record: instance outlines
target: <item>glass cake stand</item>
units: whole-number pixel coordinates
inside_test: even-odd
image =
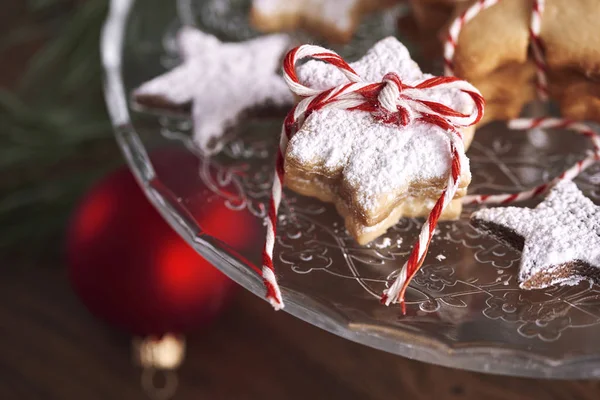
[[[600,287],[585,284],[534,291],[519,290],[516,279],[520,254],[471,228],[467,218],[472,209],[466,209],[461,221],[440,223],[424,267],[419,271],[407,293],[407,314],[403,317],[399,306],[383,307],[378,297],[406,258],[423,220],[405,219],[368,247],[357,246],[344,230],[342,220],[331,206],[287,191],[285,195],[274,257],[282,285],[286,312],[347,339],[399,355],[446,366],[493,373],[534,377],[583,378],[600,377]],[[191,122],[187,115],[139,109],[130,101],[130,89],[178,64],[173,35],[182,24],[193,24],[226,40],[240,40],[257,35],[247,23],[248,0],[219,0],[167,2],[163,0],[112,0],[109,15],[102,34],[102,55],[105,71],[106,99],[118,143],[145,193],[171,226],[205,258],[246,289],[262,297],[265,293],[260,279],[248,268],[248,263],[259,265],[265,230],[263,222],[272,179],[273,158],[283,116],[256,116],[239,121],[221,155],[211,159],[200,157],[190,139]],[[509,192],[527,188],[555,176],[563,167],[582,157],[587,144],[585,139],[564,131],[509,132],[501,123],[480,129],[469,152],[474,177],[470,192]],[[351,44],[336,49],[351,61],[358,57],[379,38],[395,33],[398,10],[366,18]],[[245,244],[223,241],[202,229],[203,215],[217,207],[225,230],[243,232]],[[594,202],[600,202],[600,167],[594,166],[576,180],[579,186]],[[418,46],[410,49],[418,55]]]

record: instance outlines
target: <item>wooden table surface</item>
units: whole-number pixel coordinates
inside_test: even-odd
[[[600,399],[600,381],[546,381],[487,375],[443,368],[406,359],[362,346],[337,337],[301,321],[283,312],[274,313],[265,302],[240,289],[232,306],[209,328],[188,338],[187,359],[179,371],[180,385],[174,400],[231,399],[287,399],[291,400],[342,399],[346,400],[373,399],[483,399],[487,400],[504,399]],[[140,370],[131,363],[129,337],[112,329],[91,316],[80,303],[70,288],[64,269],[54,266],[38,266],[34,268],[4,268],[0,276],[0,400],[136,400],[148,399],[140,387]]]

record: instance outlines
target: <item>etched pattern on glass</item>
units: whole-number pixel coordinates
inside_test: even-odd
[[[508,323],[523,337],[551,341],[557,340],[565,329],[584,327],[600,323],[600,312],[594,311],[600,303],[600,292],[586,283],[573,287],[553,288],[531,292],[518,289],[517,275],[520,253],[472,228],[467,220],[472,208],[466,208],[462,220],[454,222],[442,222],[438,227],[426,262],[411,283],[407,298],[407,307],[427,313],[439,313],[444,309],[466,309],[474,302],[480,302],[480,312],[487,318]],[[367,246],[358,246],[344,228],[343,221],[331,206],[296,194],[287,190],[281,205],[275,257],[279,273],[285,281],[290,272],[308,281],[322,279],[325,274],[336,280],[355,281],[355,292],[364,291],[375,303],[389,281],[393,280],[409,252],[422,222],[418,219],[403,219],[385,234]],[[203,160],[199,173],[204,184],[231,209],[250,212],[257,218],[264,218],[273,175],[272,155],[278,133],[278,120],[261,121],[256,119],[240,130],[240,136],[230,142],[216,159]],[[542,144],[552,140],[552,136],[566,132],[510,132],[498,138],[491,130],[484,129],[478,134],[469,154],[472,165],[473,183],[468,190],[475,192],[508,192],[521,190],[550,178],[575,159],[577,154],[554,154],[554,147],[549,145],[537,146],[530,136],[536,136]],[[189,139],[190,123],[161,118],[163,136],[181,141],[193,151],[193,144]],[[594,200],[599,201],[600,168],[593,167],[578,179],[580,187]],[[258,126],[266,128],[274,136],[270,138],[250,132]],[[533,150],[540,154],[535,159],[530,156]],[[456,315],[447,310],[440,314]]]

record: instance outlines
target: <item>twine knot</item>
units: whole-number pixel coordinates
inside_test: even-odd
[[[263,267],[261,273],[266,290],[266,297],[276,310],[283,308],[283,301],[274,270],[273,253],[275,242],[278,210],[281,200],[285,174],[284,157],[288,142],[313,112],[327,108],[365,111],[371,113],[375,119],[403,127],[414,121],[420,121],[441,127],[449,134],[452,161],[447,186],[436,203],[419,238],[423,244],[414,248],[406,265],[402,268],[407,282],[423,262],[426,249],[440,214],[456,194],[461,168],[460,158],[464,150],[460,128],[476,124],[482,117],[485,102],[478,90],[470,84],[455,77],[427,77],[413,86],[403,83],[398,74],[391,72],[386,74],[379,83],[366,82],[336,52],[312,45],[304,45],[291,50],[285,57],[283,65],[284,79],[292,92],[303,98],[288,114],[284,122],[278,151],[267,224],[265,246],[263,250]],[[334,65],[349,81],[324,90],[304,85],[298,78],[296,71],[297,62],[308,56]],[[440,102],[440,98],[456,96],[441,96],[441,90],[467,94],[461,100],[461,111],[451,108],[457,104],[446,105]],[[402,291],[403,281],[399,286],[396,282],[385,295],[386,299],[395,300]],[[463,114],[462,109],[470,111]]]
[[[411,86],[403,82],[398,74],[394,72],[387,73],[380,82],[366,82],[336,53],[317,46],[305,45],[292,50],[288,53],[284,62],[284,79],[292,91],[297,95],[304,98],[296,107],[294,112],[299,119],[306,117],[314,110],[329,107],[341,109],[369,111],[378,121],[403,126],[418,120],[437,125],[444,129],[455,132],[460,128],[474,125],[482,119],[485,102],[479,91],[469,83],[454,77],[429,77]],[[309,87],[300,82],[295,70],[298,60],[310,57],[332,64],[350,81],[325,90]],[[454,109],[456,104],[447,105],[440,102],[440,92],[450,90],[468,94],[463,98],[461,111]],[[471,102],[470,108],[467,102]]]
[[[392,72],[385,75],[382,80],[383,86],[377,98],[381,111],[382,112],[375,114],[375,118],[385,123],[406,126],[414,119],[414,115],[407,101],[401,97],[404,86],[400,78],[397,74]]]

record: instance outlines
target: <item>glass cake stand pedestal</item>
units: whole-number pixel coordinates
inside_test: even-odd
[[[406,218],[369,246],[357,246],[343,228],[343,222],[331,206],[287,191],[283,202],[274,257],[286,305],[285,312],[349,340],[406,357],[446,366],[491,373],[533,377],[570,378],[591,378],[600,376],[600,288],[586,284],[535,291],[520,291],[516,279],[520,254],[471,228],[467,219],[473,208],[466,208],[460,221],[440,223],[426,261],[407,292],[407,314],[403,316],[398,306],[383,307],[377,299],[406,259],[423,220]],[[263,298],[265,292],[261,281],[248,265],[260,265],[265,229],[263,222],[272,179],[274,153],[283,116],[263,116],[240,120],[221,154],[213,158],[201,157],[191,140],[191,122],[187,115],[139,109],[128,96],[134,87],[178,64],[174,36],[181,24],[193,24],[226,40],[241,40],[258,35],[247,23],[248,0],[219,0],[166,2],[162,0],[112,0],[101,40],[106,99],[117,140],[130,167],[151,202],[175,230],[205,258],[246,289]],[[479,130],[468,153],[473,174],[472,192],[509,192],[531,187],[559,173],[566,166],[582,156],[586,139],[560,131],[511,132],[502,124],[491,124]],[[395,32],[398,9],[366,18],[351,44],[335,48],[351,61],[357,58],[377,40]],[[218,239],[202,228],[203,215],[217,208],[223,225],[229,229],[244,232],[244,244]],[[600,168],[595,165],[577,179],[578,186],[595,202],[600,202]]]

